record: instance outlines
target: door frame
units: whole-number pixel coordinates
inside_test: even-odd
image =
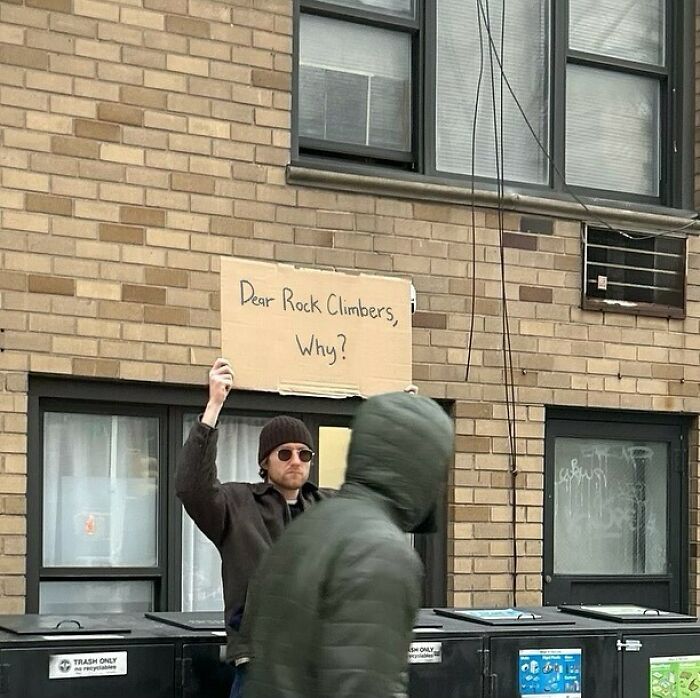
[[[543,604],[552,604],[551,594],[575,581],[629,584],[644,581],[665,581],[669,576],[677,578],[670,588],[671,610],[687,613],[689,582],[688,576],[689,546],[688,537],[689,515],[688,458],[688,436],[691,420],[688,415],[617,410],[562,408],[547,408],[545,423],[543,556]],[[636,427],[642,427],[647,440],[661,440],[670,442],[667,490],[667,552],[670,569],[668,575],[554,575],[554,485],[555,479],[554,456],[554,441],[559,437],[635,438],[631,431]]]

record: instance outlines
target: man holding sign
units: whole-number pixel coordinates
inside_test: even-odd
[[[202,416],[193,426],[181,452],[176,477],[176,491],[187,512],[199,528],[216,546],[221,556],[227,639],[227,660],[236,666],[232,696],[238,694],[245,665],[250,656],[246,642],[239,632],[249,581],[262,557],[292,519],[329,494],[308,482],[311,459],[314,455],[311,435],[304,423],[297,419],[282,415],[273,418],[263,427],[259,439],[258,462],[262,483],[221,483],[217,478],[216,457],[218,432],[216,427],[221,410],[233,386],[233,371],[227,359],[218,358],[209,373],[209,400]]]

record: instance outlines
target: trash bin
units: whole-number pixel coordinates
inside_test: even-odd
[[[409,698],[470,698],[481,695],[481,652],[483,644],[483,633],[480,628],[470,631],[457,621],[437,617],[430,609],[421,612],[416,625],[409,655]],[[176,644],[176,654],[182,660],[181,698],[228,698],[233,670],[224,661],[225,634],[222,614],[218,612],[159,612],[146,613],[146,618],[165,628]]]
[[[409,698],[473,698],[482,696],[483,628],[467,626],[459,621],[437,616],[430,610],[422,610],[418,617],[409,654]]]
[[[175,644],[164,635],[152,631],[151,625],[140,618],[123,615],[105,616],[72,615],[68,617],[41,615],[0,616],[0,694],[5,698],[123,698],[173,698],[177,692]]]
[[[180,697],[185,698],[228,698],[233,678],[233,669],[225,660],[225,646],[226,638],[222,612],[153,612],[145,614],[146,618],[167,627],[169,635],[174,639],[182,668],[180,678]]]
[[[621,677],[621,698],[689,698],[700,695],[700,624],[696,617],[632,604],[561,606],[561,610],[568,614],[575,614],[602,620],[616,629],[618,635],[617,646]]]

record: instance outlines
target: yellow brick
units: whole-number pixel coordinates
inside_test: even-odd
[[[8,210],[3,212],[2,217],[3,227],[7,229],[39,232],[40,233],[48,233],[48,216],[40,214],[34,214]]]
[[[121,7],[120,19],[122,23],[129,25],[134,25],[150,29],[160,30],[161,31],[165,29],[165,19],[163,14],[154,12],[127,7]]]
[[[186,250],[190,248],[190,235],[187,233],[166,229],[149,228],[146,232],[146,244],[154,246],[181,249]]]
[[[88,318],[78,318],[77,323],[77,333],[82,336],[103,337],[115,339],[121,337],[121,323],[104,320],[99,320]],[[77,282],[77,288],[80,289],[80,279]]]
[[[8,169],[2,169],[2,182],[3,186],[11,189],[22,189],[26,190],[48,192],[49,188],[49,178],[47,175]]]
[[[187,92],[187,77],[183,75],[175,74],[163,71],[147,70],[144,73],[144,85],[149,88],[154,88],[160,90],[165,90],[177,92]]]
[[[72,131],[72,120],[70,117],[53,114],[47,114],[35,112],[27,112],[27,120],[26,124],[28,129],[46,131],[55,133],[70,134]]]
[[[104,160],[134,165],[144,165],[144,150],[141,148],[105,143],[100,145],[100,156]]]
[[[188,122],[188,132],[197,135],[211,136],[217,138],[227,139],[231,137],[231,127],[229,123],[222,121],[197,117],[189,117]]]
[[[119,9],[118,5],[104,2],[98,2],[95,0],[74,0],[73,8],[74,14],[104,20],[111,22],[119,22]]]
[[[52,349],[56,354],[68,354],[74,356],[96,356],[98,352],[98,345],[96,340],[82,337],[59,336],[53,336]]]
[[[161,364],[138,362],[122,361],[120,364],[120,372],[119,377],[124,380],[139,380],[157,382],[162,382],[164,375],[163,368]]]
[[[144,357],[143,345],[138,343],[126,342],[122,340],[114,341],[100,340],[100,355],[107,358],[134,360],[142,360]]]
[[[92,201],[87,201],[76,199],[74,203],[74,216],[77,218],[86,218],[94,220],[109,221],[115,222],[119,221],[120,215],[119,206],[115,204]]]
[[[117,45],[111,45],[104,41],[98,41],[83,39],[76,39],[75,44],[75,51],[76,55],[94,58],[103,61],[109,61],[117,63],[121,60],[121,46]]]
[[[166,341],[166,327],[158,325],[133,324],[128,322],[122,323],[122,338],[126,340],[134,341],[153,342],[162,343]]]
[[[30,357],[30,367],[33,372],[40,373],[47,373],[68,374],[72,372],[72,364],[70,358],[36,354],[33,353]]]
[[[121,296],[121,284],[114,282],[99,281],[76,279],[76,296],[113,300],[120,300]]]
[[[166,66],[169,71],[173,71],[190,75],[209,76],[209,62],[205,59],[182,56],[172,54],[167,56]]]

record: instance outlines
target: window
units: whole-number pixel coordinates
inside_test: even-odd
[[[215,547],[196,526],[190,517],[183,511],[182,520],[182,611],[200,611],[223,610],[220,557]],[[267,418],[236,416],[223,414],[219,421],[218,455],[217,460],[218,476],[221,481],[259,482],[257,459],[258,438]],[[182,443],[186,440],[190,430],[199,416],[195,413],[188,413],[183,418]]]
[[[492,186],[497,173],[495,137],[503,151],[503,178],[518,189],[558,192],[573,190],[582,195],[674,206],[689,206],[690,158],[683,148],[693,127],[688,116],[692,89],[688,66],[692,66],[692,17],[688,4],[657,0],[622,3],[611,0],[491,0],[383,1],[298,0],[297,51],[298,62],[295,107],[297,151],[303,162],[330,161],[337,167],[354,160],[373,166],[407,168],[429,176],[471,180],[472,173],[483,186]],[[491,59],[490,45],[500,52],[507,82],[501,82],[499,57]]]
[[[493,102],[495,96],[497,113],[500,114],[500,85],[496,81],[494,94],[490,78],[488,36],[484,30],[479,34],[478,3],[459,0],[440,0],[437,5],[436,112],[436,170],[440,172],[470,176],[472,163],[472,142],[474,131],[474,170],[476,177],[496,178]],[[547,148],[549,143],[549,59],[550,11],[549,0],[528,0],[507,3],[506,26],[518,27],[507,36],[508,42],[504,60],[504,71],[540,140]],[[514,181],[545,185],[548,181],[549,164],[544,154],[528,131],[511,95],[503,91],[503,141],[505,178]],[[501,2],[491,2],[489,15],[493,40],[498,45],[502,23]],[[479,98],[476,98],[480,72],[480,46],[485,51]],[[478,113],[474,130],[474,116],[478,106]],[[527,70],[526,66],[536,66],[536,70]]]
[[[568,183],[577,186],[658,197],[660,192],[662,145],[661,113],[662,91],[668,79],[665,44],[666,0],[649,0],[627,4],[609,0],[571,0],[569,10],[569,39],[566,76],[566,177]]]
[[[49,404],[42,414],[43,431],[42,466],[42,550],[39,591],[39,612],[57,614],[78,606],[84,612],[144,611],[153,609],[162,574],[158,537],[159,511],[162,506],[160,414],[143,409],[139,415],[118,410],[85,411],[83,404]]]
[[[638,413],[634,412],[548,408],[546,412],[544,537],[544,600],[546,605],[565,603],[642,603],[653,607],[685,612],[687,595],[686,543],[687,529],[686,469],[688,421],[676,415]]]
[[[300,145],[308,152],[329,153],[342,153],[348,156],[362,156],[399,163],[411,163],[413,159],[413,106],[415,90],[413,64],[418,34],[414,3],[410,0],[349,0],[331,4],[321,3],[318,13],[302,13],[299,20],[298,131]]]
[[[62,613],[84,612],[101,613],[158,610],[202,611],[223,609],[219,555],[212,543],[201,534],[175,498],[174,483],[177,455],[202,407],[203,391],[154,386],[140,386],[31,377],[30,382],[28,456],[27,612]],[[259,433],[266,421],[277,413],[291,414],[305,421],[315,439],[317,456],[312,463],[311,480],[325,487],[337,487],[343,482],[351,418],[360,400],[326,400],[236,391],[220,416],[217,465],[220,480],[259,482],[257,452]],[[444,604],[446,528],[443,510],[440,534],[417,536],[416,545],[431,574],[425,597],[429,603]]]

